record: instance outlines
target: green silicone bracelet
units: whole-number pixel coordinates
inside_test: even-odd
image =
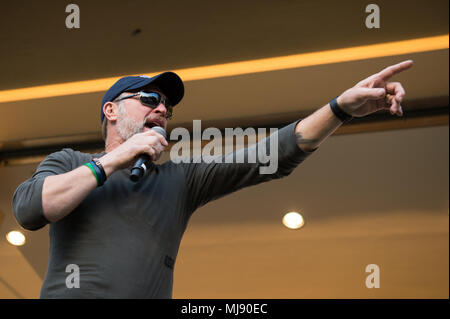
[[[84,165],[90,168],[90,169],[94,175],[97,181],[97,187],[100,183],[99,178],[96,173],[95,170],[92,166],[93,165],[89,163],[85,163]]]

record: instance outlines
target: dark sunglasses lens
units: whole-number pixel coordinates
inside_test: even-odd
[[[141,100],[144,104],[149,105],[153,107],[155,107],[159,105],[161,100],[161,96],[157,93],[148,93],[144,96],[141,96]]]

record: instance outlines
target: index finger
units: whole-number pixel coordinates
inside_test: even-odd
[[[167,146],[168,144],[168,143],[165,137],[158,132],[154,130],[150,130],[144,133],[149,133],[149,135],[154,136],[159,140],[162,145]]]
[[[394,65],[388,67],[384,69],[378,73],[378,77],[386,81],[387,80],[391,77],[410,68],[413,64],[413,60],[407,60]]]

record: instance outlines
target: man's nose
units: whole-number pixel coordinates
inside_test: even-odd
[[[161,116],[165,116],[167,112],[167,109],[163,103],[160,103],[157,107],[153,109],[153,113],[154,112],[161,115]]]

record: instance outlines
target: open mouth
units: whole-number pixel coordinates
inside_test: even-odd
[[[156,121],[149,121],[145,123],[144,126],[145,128],[149,128],[150,129],[156,126],[161,126],[162,128],[162,124]]]
[[[146,123],[144,126],[148,128],[152,128],[156,126],[159,126],[155,123]]]

